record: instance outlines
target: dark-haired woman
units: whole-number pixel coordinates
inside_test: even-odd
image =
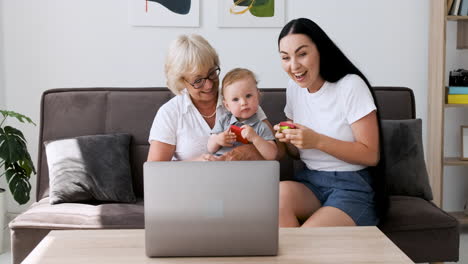
[[[285,227],[376,225],[378,221],[372,178],[368,167],[376,166],[379,161],[379,125],[374,96],[367,79],[347,58],[320,27],[309,19],[301,18],[290,21],[282,30],[278,40],[279,51],[283,68],[290,78],[287,89],[287,99],[285,113],[290,122],[295,125],[296,129],[279,130],[279,125],[275,125],[276,136],[280,141],[285,143],[289,152],[299,154],[306,167],[303,171],[296,175],[294,181],[285,181],[280,183],[280,226]]]

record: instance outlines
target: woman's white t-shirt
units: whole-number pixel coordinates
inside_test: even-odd
[[[187,160],[195,158],[203,154],[208,153],[207,144],[209,137],[211,133],[211,129],[199,112],[193,103],[187,91],[185,89],[181,95],[176,96],[160,107],[155,117],[150,131],[149,142],[155,140],[172,145],[177,146],[172,160]],[[216,117],[224,116],[227,111],[222,102],[222,98],[219,94],[217,105],[216,112]],[[265,113],[259,106],[258,116],[260,120],[266,119]]]
[[[335,83],[325,82],[321,88],[316,93],[309,93],[307,88],[302,88],[292,80],[289,81],[287,89],[287,100],[284,112],[287,117],[297,123],[305,126],[317,132],[339,140],[345,141],[354,142],[355,138],[350,125],[376,109],[375,104],[370,91],[366,84],[358,75],[349,74],[344,77]],[[299,149],[301,159],[310,170],[333,171],[356,171],[365,168],[365,166],[347,163],[317,149]]]

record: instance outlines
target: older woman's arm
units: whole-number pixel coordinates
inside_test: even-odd
[[[173,156],[175,152],[176,146],[158,141],[156,140],[151,141],[151,142],[149,151],[147,161],[171,161]],[[204,154],[200,155],[189,160],[191,161],[204,161],[213,160],[209,158],[213,155],[207,154]]]
[[[263,156],[261,155],[253,144],[247,144],[245,145],[239,146],[219,157],[219,160],[233,161],[240,160],[264,160]]]
[[[147,161],[171,161],[175,151],[176,147],[177,146],[165,143],[155,140],[153,140],[150,145],[150,149],[149,149]]]

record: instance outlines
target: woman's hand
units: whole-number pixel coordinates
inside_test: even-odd
[[[264,160],[263,156],[261,155],[253,144],[246,144],[239,146],[226,153],[221,156],[216,156],[210,155],[209,160],[212,161],[228,161],[249,160]]]
[[[286,138],[285,135],[281,129],[279,124],[275,124],[277,125],[274,125],[273,129],[276,131],[275,136],[280,142],[289,143],[289,139]]]
[[[217,156],[210,154],[206,153],[208,154],[203,154],[195,158],[189,160],[192,161],[214,161],[219,160]]]
[[[273,129],[277,130],[275,137],[279,139],[280,142],[290,143],[300,149],[315,149],[319,148],[319,145],[321,136],[322,135],[307,127],[300,124],[294,123],[296,127],[295,129],[285,129],[280,131],[279,124],[275,125]]]
[[[283,132],[280,127],[280,124],[276,124],[274,127],[275,132],[276,130],[275,137],[282,143],[278,143],[278,149],[284,153],[286,151],[291,156],[296,159],[299,159],[299,153],[297,147],[296,147],[290,143],[290,141]],[[293,123],[293,120],[290,120],[286,121],[283,122]]]

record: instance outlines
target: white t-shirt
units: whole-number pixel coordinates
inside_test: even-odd
[[[287,89],[287,101],[284,112],[287,117],[296,123],[301,124],[317,132],[339,140],[352,142],[356,140],[352,132],[351,124],[365,116],[376,109],[372,96],[366,84],[358,75],[349,74],[344,77],[335,83],[325,82],[321,88],[316,93],[309,93],[307,88],[302,88],[292,80],[289,81]],[[365,166],[347,163],[317,149],[299,149],[301,158],[309,169],[325,171],[355,171],[365,168]]]
[[[149,138],[149,142],[155,140],[177,146],[172,160],[186,160],[194,158],[208,152],[207,145],[208,140],[212,130],[194,105],[187,91],[185,89],[181,95],[176,96],[160,107],[156,115],[151,128]],[[217,105],[216,112],[216,117],[224,116],[227,112],[222,103],[222,98],[219,94]],[[265,113],[260,107],[257,113],[260,120],[266,119]]]

